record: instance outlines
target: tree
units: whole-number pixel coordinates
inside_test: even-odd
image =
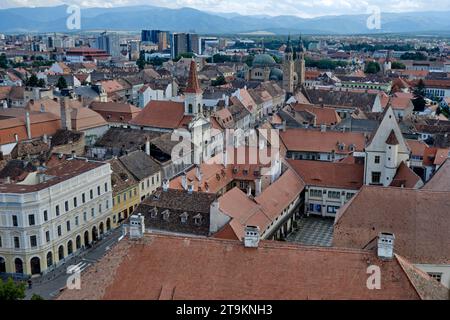
[[[41,88],[47,87],[46,86],[46,84],[44,79],[39,79],[37,83],[37,86]]]
[[[226,84],[226,81],[223,75],[220,75],[217,79],[211,82],[211,85],[214,86],[218,86]]]
[[[26,80],[25,85],[31,87],[37,87],[38,85],[39,80],[35,74],[33,74]]]
[[[371,61],[366,65],[365,72],[365,73],[374,74],[378,73],[381,69],[380,65],[376,62],[375,61]]]
[[[392,62],[392,66],[391,64],[392,69],[404,69],[402,70],[406,69],[406,67],[403,63],[396,61]]]
[[[16,284],[11,277],[6,282],[3,282],[0,278],[0,301],[5,300],[20,300],[24,299],[26,295],[25,292],[26,288],[25,283],[21,282]]]
[[[41,296],[39,295],[34,293],[31,298],[31,300],[46,300]]]
[[[179,55],[174,59],[172,60],[175,62],[179,61],[182,58],[193,58],[195,56],[194,53],[190,52],[186,52],[188,53],[183,53]]]
[[[425,108],[426,104],[425,97],[426,94],[424,80],[420,79],[417,85],[414,89],[413,91],[414,97],[413,99],[414,111],[419,112],[423,112]]]
[[[0,68],[6,69],[8,67],[8,63],[7,59],[6,54],[4,54],[4,53],[0,55]]]
[[[59,89],[60,90],[67,88],[67,83],[64,77],[62,76],[60,76],[56,85]]]

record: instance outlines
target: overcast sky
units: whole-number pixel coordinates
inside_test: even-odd
[[[50,6],[64,4],[75,4],[85,7],[103,7],[148,4],[172,8],[189,7],[212,12],[236,12],[242,14],[246,14],[259,15],[263,14],[270,15],[295,15],[303,17],[312,17],[326,15],[353,14],[366,14],[369,6],[377,6],[384,12],[432,11],[437,11],[450,10],[450,0],[105,0],[0,0],[0,8],[5,8],[27,6]]]

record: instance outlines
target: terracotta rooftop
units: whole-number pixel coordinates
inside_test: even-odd
[[[82,276],[81,280],[83,284],[81,290],[66,290],[57,298],[61,300],[83,300],[87,299],[120,300],[221,300],[240,299],[251,300],[338,299],[368,299],[372,300],[387,299],[448,299],[448,290],[416,268],[403,258],[398,256],[389,261],[380,261],[373,251],[310,247],[271,241],[262,241],[257,249],[245,248],[241,242],[237,241],[195,237],[181,237],[149,234],[137,241],[122,240],[97,263],[89,268]],[[382,275],[386,275],[382,280],[381,290],[369,290],[366,284],[368,263],[380,266]]]
[[[44,172],[45,175],[51,178],[42,183],[34,184],[27,184],[29,185],[15,183],[7,184],[0,184],[0,193],[9,193],[20,194],[34,192],[44,189],[57,184],[61,182],[99,167],[105,165],[105,163],[96,162],[79,159],[58,159],[53,157],[52,161],[48,161],[48,168]]]
[[[450,192],[450,159],[447,159],[434,174],[431,179],[427,182],[423,188],[424,190],[437,191],[445,191]]]
[[[296,104],[291,107],[296,111],[307,111],[315,115],[316,119],[316,125],[320,125],[324,124],[329,126],[338,124],[341,120],[341,119],[334,108],[323,107],[314,105],[306,104]]]
[[[306,185],[313,186],[359,190],[362,186],[364,181],[364,164],[360,164],[340,162],[312,161],[306,160],[288,160],[288,162],[302,179]]]
[[[304,129],[288,129],[285,131],[280,131],[280,138],[284,145],[286,146],[287,150],[294,151],[321,152],[332,152],[333,150],[337,153],[342,153],[346,154],[351,153],[349,147],[354,144],[355,148],[355,151],[363,151],[365,144],[365,139],[364,134],[360,133],[347,132],[329,131],[322,132],[318,130]],[[344,144],[344,150],[339,150],[338,145],[340,144]]]
[[[399,143],[394,131],[395,130],[391,130],[391,132],[386,140],[386,144],[391,145],[398,145]]]
[[[145,107],[134,119],[129,122],[133,125],[172,129],[183,127],[181,126],[192,118],[184,115],[184,104],[179,102],[167,101],[163,101],[151,100]]]
[[[241,239],[244,235],[244,230],[246,225],[258,226],[262,232],[269,228],[273,222],[275,222],[282,213],[300,194],[303,190],[305,185],[298,175],[292,169],[288,169],[273,183],[264,189],[262,193],[252,199],[245,193],[236,187],[229,191],[219,198],[219,207],[221,212],[229,216],[232,220],[223,228],[226,230],[220,230],[213,236],[218,238]]]
[[[404,163],[406,162],[402,162],[399,166],[395,175],[390,185],[391,186],[395,187],[412,188],[417,188],[423,185],[422,179],[410,168]]]
[[[404,188],[364,186],[357,195],[350,200],[339,212],[335,220],[333,240],[333,245],[338,247],[363,248],[381,232],[395,233],[395,247],[397,253],[404,256],[414,263],[450,263],[450,214],[450,203],[448,199],[448,192],[435,192],[427,190],[417,190]]]

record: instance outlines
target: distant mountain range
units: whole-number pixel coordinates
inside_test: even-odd
[[[133,6],[131,7],[99,8],[90,8],[82,9],[81,16],[81,31],[100,30],[137,31],[144,29],[158,29],[182,32],[193,31],[204,34],[223,34],[246,33],[258,31],[265,31],[277,34],[299,33],[308,34],[363,34],[386,33],[440,33],[450,34],[450,12],[381,13],[381,30],[368,30],[366,23],[369,15],[354,15],[326,16],[309,19],[300,18],[295,16],[277,16],[273,17],[261,15],[256,16],[246,16],[235,13],[212,13],[189,8],[171,9],[152,6]],[[66,6],[55,6],[57,7],[15,8],[0,10],[0,33],[37,32],[69,32],[66,28],[66,20],[68,16],[66,12]]]

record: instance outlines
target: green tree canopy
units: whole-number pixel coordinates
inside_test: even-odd
[[[425,85],[422,79],[420,79],[417,85],[414,89],[413,91],[414,97],[413,99],[414,111],[420,112],[424,111],[426,104],[425,97],[426,93],[425,89]]]
[[[222,76],[217,77],[217,79],[211,82],[211,85],[214,86],[218,86],[226,84],[226,80],[225,80],[224,76],[220,75]]]
[[[392,69],[404,69],[402,70],[406,69],[405,63],[404,65],[403,63],[396,61],[392,62],[392,66],[391,64]]]
[[[365,73],[374,74],[378,73],[381,69],[380,65],[376,62],[375,61],[371,61],[366,65],[365,72]]]
[[[8,66],[8,61],[6,56],[4,53],[0,55],[0,68],[6,69]]]
[[[26,80],[25,85],[28,86],[33,87],[37,87],[38,85],[39,80],[35,74],[33,74]]]
[[[68,87],[67,83],[64,77],[60,76],[56,85],[60,90],[64,89]]]
[[[24,299],[26,295],[25,292],[26,288],[25,283],[15,283],[12,278],[8,278],[7,282],[2,282],[4,281],[0,279],[0,301],[5,300],[20,300]]]

